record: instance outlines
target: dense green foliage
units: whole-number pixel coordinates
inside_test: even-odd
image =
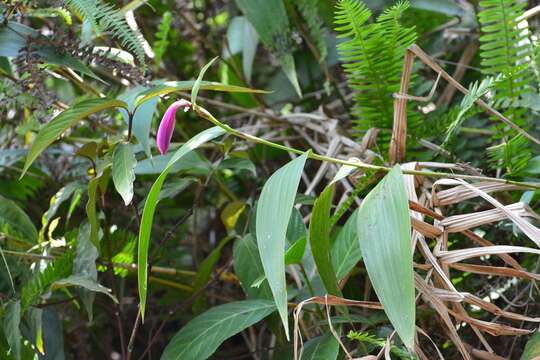
[[[519,0],[448,1],[338,0],[246,0],[192,1],[27,0],[0,2],[0,353],[0,359],[295,359],[354,359],[385,354],[402,359],[538,358],[540,219],[539,210],[540,132],[539,6]]]

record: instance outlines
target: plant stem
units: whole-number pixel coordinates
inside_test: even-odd
[[[243,139],[297,154],[303,154],[305,151],[269,141],[253,135],[247,134],[230,127],[230,126],[219,121],[209,112],[204,108],[193,103],[193,110],[200,116],[206,119],[215,125],[223,129],[230,134]],[[467,180],[485,181],[516,185],[536,189],[540,189],[540,183],[520,182],[498,178],[494,178],[482,176],[458,174],[432,171],[407,170],[403,168],[402,173],[409,175],[413,175],[448,178],[455,178]],[[320,161],[325,161],[342,165],[346,165],[363,169],[369,169],[379,171],[388,172],[392,169],[390,167],[380,166],[358,162],[353,162],[322,155],[310,151],[307,158]]]

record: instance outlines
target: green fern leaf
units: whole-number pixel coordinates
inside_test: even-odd
[[[41,297],[50,287],[55,281],[68,277],[72,272],[74,254],[70,251],[53,261],[49,263],[43,271],[35,274],[31,277],[29,281],[25,283],[21,291],[21,302],[23,311],[27,309],[30,306],[39,303]]]
[[[407,1],[399,2],[380,15],[376,22],[368,23],[372,13],[362,2],[355,0],[339,0],[336,6],[335,19],[335,28],[338,33],[338,38],[347,38],[337,46],[350,87],[356,92],[353,112],[355,129],[359,132],[363,132],[372,127],[382,129],[381,140],[387,145],[393,122],[393,99],[392,94],[399,91],[400,81],[404,55],[407,47],[415,42],[416,36],[414,27],[405,27],[401,25],[399,20],[403,13],[409,6]],[[418,116],[411,113],[410,120],[411,125],[418,123]]]
[[[110,32],[112,36],[120,40],[121,45],[134,54],[135,57],[142,66],[144,71],[146,68],[145,55],[141,39],[141,35],[131,29],[123,17],[112,5],[104,3],[102,0],[63,0],[67,7],[79,15],[90,23],[96,32]]]
[[[518,29],[518,19],[522,15],[525,3],[520,1],[510,0],[485,0],[480,2],[481,11],[479,12],[478,17],[481,26],[480,49],[482,72],[487,75],[505,74],[505,80],[498,83],[495,89],[495,99],[500,106],[508,107],[507,115],[519,124],[523,125],[520,119],[523,111],[517,111],[516,106],[520,97],[524,92],[529,81],[528,74],[528,63],[530,59],[530,43],[528,37],[528,32],[524,32]]]

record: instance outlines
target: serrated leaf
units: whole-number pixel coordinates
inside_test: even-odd
[[[17,360],[21,360],[21,344],[22,338],[21,333],[19,327],[21,320],[21,308],[20,301],[10,301],[7,305],[5,311],[3,324],[3,328],[5,336],[10,348],[11,353]]]
[[[268,300],[245,300],[230,303],[214,307],[192,320],[177,333],[166,347],[161,357],[161,360],[204,360],[211,356],[216,350],[225,340],[260,321],[270,314],[275,310],[275,306],[273,302]]]
[[[411,236],[411,226],[409,213],[408,200],[400,167],[396,165],[365,198],[358,212],[357,223],[358,238],[366,268],[374,289],[388,317],[404,344],[410,349],[414,349],[415,327],[415,298]]]
[[[337,281],[341,281],[346,276],[361,259],[362,255],[357,235],[357,220],[358,209],[353,212],[340,231],[332,247],[332,261],[336,274]]]
[[[309,236],[312,254],[320,276],[327,292],[337,296],[341,294],[338,286],[335,272],[332,265],[331,256],[330,236],[331,226],[331,209],[333,194],[333,184],[326,187],[319,197],[315,202],[310,223]]]
[[[287,336],[289,338],[287,314],[287,296],[285,276],[285,246],[287,229],[302,172],[309,153],[306,152],[279,169],[268,179],[263,188],[258,203],[256,217],[256,237],[263,268],[270,287]]]
[[[148,267],[148,253],[154,214],[163,184],[171,168],[188,153],[203,144],[215,138],[224,134],[224,130],[218,127],[212,127],[196,135],[188,141],[180,148],[176,151],[163,171],[156,180],[149,191],[142,215],[139,233],[138,248],[138,285],[140,302],[141,316],[144,321],[145,308],[147,293]]]
[[[71,127],[84,118],[94,113],[107,109],[119,107],[127,107],[126,103],[120,100],[104,98],[86,100],[74,105],[61,113],[41,128],[34,141],[28,153],[21,177],[22,178],[28,169],[39,155],[62,134]]]
[[[133,196],[133,183],[135,180],[135,176],[134,169],[137,163],[131,144],[125,143],[120,143],[116,145],[113,153],[112,174],[114,185],[117,191],[122,197],[126,206],[127,206],[131,203]]]
[[[0,196],[0,232],[18,240],[30,244],[36,244],[38,237],[37,229],[28,216],[15,202],[4,197]]]

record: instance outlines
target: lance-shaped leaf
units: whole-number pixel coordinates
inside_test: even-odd
[[[165,349],[160,360],[204,360],[211,356],[223,341],[249,327],[263,319],[275,310],[275,306],[273,302],[268,300],[245,300],[217,306],[209,310],[192,320],[177,333]]]
[[[287,229],[303,168],[309,153],[306,152],[279,169],[268,179],[263,188],[258,202],[256,218],[256,237],[263,268],[271,290],[288,338],[287,299],[285,272],[285,246]]]
[[[34,224],[32,222],[26,213],[14,202],[4,197],[0,196],[0,234],[6,234],[7,236],[29,244],[35,244],[38,238],[38,234]]]
[[[336,277],[338,281],[341,281],[353,268],[360,260],[362,256],[359,244],[357,238],[357,220],[358,208],[350,216],[338,234],[336,239],[332,247],[332,263],[336,273]]]
[[[142,216],[139,234],[138,251],[138,283],[140,302],[140,306],[142,318],[144,319],[147,290],[148,271],[147,267],[148,263],[148,253],[154,214],[162,187],[167,176],[172,167],[189,152],[203,144],[219,136],[223,135],[225,131],[217,126],[206,130],[198,134],[188,141],[176,151],[163,171],[156,180],[152,186],[146,200]]]
[[[6,305],[3,323],[3,328],[12,356],[17,360],[21,359],[21,343],[22,339],[21,332],[19,328],[21,320],[21,306],[20,301],[11,301]]]
[[[175,92],[191,90],[197,80],[190,80],[188,81],[170,81],[159,84],[139,94],[138,98],[135,102],[135,107],[139,106],[143,103],[157,96],[163,96]],[[225,92],[254,93],[268,93],[268,91],[243,87],[239,86],[225,84],[217,82],[205,81],[201,81],[200,86],[200,90],[209,90]]]
[[[311,247],[311,251],[320,276],[327,292],[337,296],[341,294],[337,283],[336,274],[333,268],[331,257],[330,235],[331,225],[331,209],[333,193],[333,185],[328,185],[314,203],[310,225],[310,234],[309,238]]]
[[[135,177],[134,169],[137,163],[131,144],[124,143],[120,143],[116,145],[113,153],[112,172],[113,183],[117,191],[122,197],[126,206],[130,204],[133,197],[133,184]]]
[[[415,327],[415,299],[411,237],[411,227],[407,196],[400,167],[396,165],[368,195],[362,203],[357,216],[357,226],[359,243],[368,274],[374,289],[388,317],[404,344],[410,349],[414,349]]]
[[[22,178],[28,169],[38,156],[63,133],[82,119],[92,114],[106,109],[119,107],[123,108],[128,107],[126,103],[120,100],[104,98],[86,100],[76,104],[61,113],[41,128],[28,153],[21,177]]]

